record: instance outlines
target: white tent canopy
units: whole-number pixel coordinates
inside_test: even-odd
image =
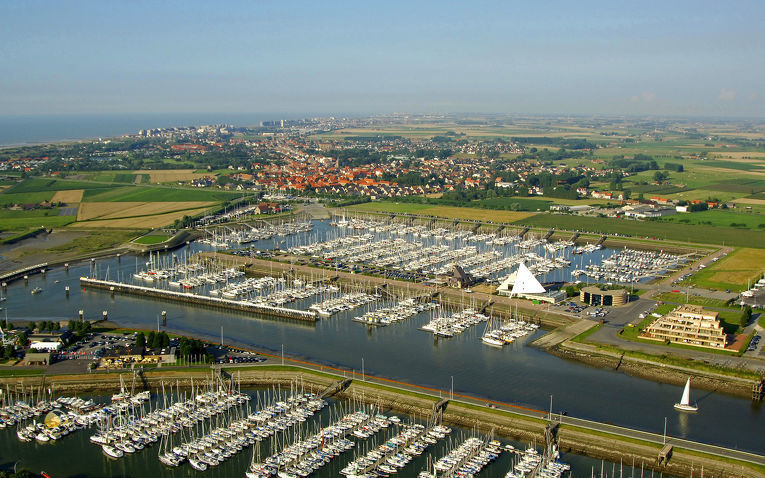
[[[48,351],[57,351],[62,348],[62,344],[59,342],[33,342],[30,346],[31,349],[37,351],[41,350]]]
[[[516,273],[515,281],[510,296],[514,296],[522,294],[544,294],[546,290],[527,267],[524,263],[521,263]]]

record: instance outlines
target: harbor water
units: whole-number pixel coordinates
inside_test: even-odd
[[[0,430],[0,469],[26,468],[35,472],[44,471],[57,478],[113,478],[133,476],[174,478],[190,476],[216,478],[244,477],[257,447],[262,460],[272,454],[272,439],[266,439],[253,446],[246,447],[240,452],[218,465],[203,472],[194,471],[187,462],[173,469],[162,465],[158,459],[161,447],[159,442],[133,454],[128,454],[117,460],[107,457],[102,451],[100,446],[90,442],[89,438],[98,428],[94,426],[73,433],[56,441],[42,444],[35,441],[24,443],[16,439],[15,426]],[[402,478],[413,478],[468,437],[475,436],[485,439],[490,430],[475,431],[455,427],[449,435],[428,448],[422,455],[416,457],[395,475]],[[594,472],[598,477],[602,468],[606,476],[619,476],[620,468],[624,476],[640,476],[640,464],[607,462],[569,453],[562,453],[560,459],[571,466],[572,476],[589,476]],[[312,475],[317,478],[332,478],[341,477],[340,471],[353,459],[363,455],[397,432],[397,427],[391,427],[367,439],[352,438],[357,447],[343,453]],[[327,398],[328,405],[301,426],[303,435],[309,429],[328,425],[337,419],[338,401]],[[488,464],[478,476],[486,478],[506,475],[517,458],[513,453],[505,451],[494,461]],[[252,389],[242,391],[248,395],[265,397],[271,395],[272,390]],[[510,444],[520,451],[533,444],[503,440],[502,444]],[[162,407],[162,397],[154,394],[152,408]],[[91,398],[100,403],[109,402],[109,396],[87,397],[80,398]],[[412,421],[421,422],[417,417],[400,416],[404,423]],[[347,410],[350,406],[355,410],[348,400],[341,404]],[[286,434],[288,445],[293,433],[291,429]],[[257,403],[254,397],[250,402],[252,408]],[[330,409],[335,409],[334,417]],[[281,446],[275,444],[277,451]]]
[[[224,342],[273,352],[349,370],[349,374],[359,372],[364,361],[365,373],[448,391],[453,383],[455,392],[547,410],[551,401],[554,412],[658,433],[662,433],[667,418],[668,435],[760,453],[764,451],[761,434],[765,426],[765,416],[761,407],[748,400],[715,392],[693,391],[701,412],[690,416],[673,410],[682,392],[682,387],[635,378],[620,372],[591,368],[580,363],[561,359],[525,345],[545,332],[539,331],[502,349],[486,346],[480,340],[484,325],[475,326],[452,338],[435,340],[432,334],[418,330],[431,318],[428,312],[386,327],[369,327],[350,320],[366,309],[354,309],[311,323],[260,317],[248,314],[125,295],[112,295],[108,291],[80,289],[79,276],[97,275],[101,279],[108,273],[110,279],[130,276],[148,260],[148,256],[124,256],[71,265],[68,271],[60,267],[9,284],[5,304],[9,319],[16,321],[65,320],[76,318],[80,309],[89,318],[98,318],[105,309],[110,320],[126,327],[157,329],[161,311],[167,311],[167,325],[162,329],[175,333],[198,336],[218,342],[223,328]],[[193,244],[173,252],[177,257],[209,247]],[[274,239],[256,243],[255,247],[272,247],[280,242]],[[607,257],[616,251],[605,250],[593,252]],[[42,293],[30,295],[34,287],[42,288]],[[64,292],[66,285],[71,289],[68,297]],[[563,274],[567,271],[554,271],[549,274]]]

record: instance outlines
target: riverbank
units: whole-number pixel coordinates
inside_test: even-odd
[[[734,459],[690,450],[683,446],[683,441],[678,439],[671,458],[666,466],[659,466],[656,461],[663,444],[590,429],[565,422],[566,416],[561,418],[565,423],[558,424],[557,434],[562,450],[622,463],[629,468],[633,462],[637,466],[679,476],[688,476],[692,467],[698,469],[703,466],[708,476],[732,477],[737,476],[765,477],[765,466]],[[443,415],[444,424],[474,429],[482,433],[493,431],[497,436],[530,442],[545,443],[546,412],[527,409],[515,411],[503,409],[501,404],[493,409],[457,397],[448,403]],[[423,418],[429,416],[440,397],[424,390],[412,391],[398,385],[381,384],[370,377],[357,378],[345,390],[337,394],[339,399],[353,398],[371,403],[380,403],[385,409]],[[223,368],[223,372],[239,381],[242,386],[265,386],[286,385],[299,381],[309,390],[320,391],[345,378],[341,375],[290,365],[265,365]],[[0,378],[0,384],[23,384],[27,386],[52,385],[59,394],[87,393],[112,393],[119,388],[121,374],[110,372],[72,375]],[[163,384],[173,383],[188,388],[192,383],[199,384],[214,373],[209,367],[144,371],[140,388],[159,392]],[[670,444],[676,439],[669,438]]]

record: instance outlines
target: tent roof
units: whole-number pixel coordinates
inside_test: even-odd
[[[521,263],[518,268],[515,282],[512,290],[511,295],[524,294],[541,294],[546,292],[545,288],[540,283],[534,276],[524,263]]]

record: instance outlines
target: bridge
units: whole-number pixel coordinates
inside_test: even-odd
[[[343,391],[349,387],[352,381],[352,378],[345,378],[334,383],[330,385],[323,391],[319,394],[319,398],[323,398],[334,395]]]

